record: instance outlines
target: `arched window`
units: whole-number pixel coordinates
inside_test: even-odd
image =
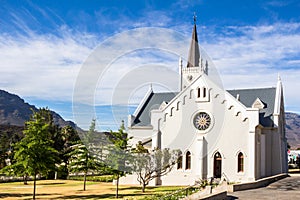
[[[241,151],[238,155],[238,172],[244,172],[244,156],[242,152]]]
[[[182,169],[182,159],[183,159],[181,154],[178,158],[177,167],[177,169]]]
[[[206,88],[204,86],[203,91],[203,98],[207,97],[206,96]]]
[[[200,94],[201,91],[199,87],[197,90],[197,96],[199,99],[201,95]]]
[[[188,151],[186,154],[186,162],[185,169],[191,169],[191,153]]]
[[[221,178],[222,174],[222,157],[220,153],[218,152],[216,152],[214,156],[214,177],[217,178]]]

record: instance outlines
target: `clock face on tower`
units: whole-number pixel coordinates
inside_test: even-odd
[[[196,114],[194,118],[194,122],[193,122],[195,127],[199,130],[204,130],[208,129],[211,124],[211,119],[210,115],[205,112],[200,112]]]

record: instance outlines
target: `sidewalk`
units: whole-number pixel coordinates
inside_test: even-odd
[[[290,177],[285,178],[271,184],[266,187],[255,189],[228,193],[228,195],[227,200],[237,199],[248,200],[254,200],[252,199],[261,200],[272,200],[276,199],[281,200],[287,200],[300,199],[300,174],[298,173],[289,173]]]

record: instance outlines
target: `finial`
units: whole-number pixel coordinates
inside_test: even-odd
[[[182,68],[182,64],[183,62],[181,56],[179,58],[179,67]]]
[[[196,24],[196,20],[197,16],[196,17],[196,12],[194,12],[193,21],[194,19],[194,24]]]
[[[278,75],[278,81],[281,81],[281,78],[279,72]]]

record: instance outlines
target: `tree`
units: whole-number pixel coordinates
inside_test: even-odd
[[[56,158],[56,166],[58,166],[61,164],[64,157],[64,147],[65,149],[63,133],[59,125],[54,123],[53,112],[47,108],[40,108],[36,113],[39,117],[43,119],[45,123],[47,123],[49,127],[48,128],[49,136],[48,136],[51,141],[53,141],[52,143],[52,147],[58,152]],[[54,168],[53,170],[48,171],[47,178],[54,178],[54,174],[56,173],[57,169],[58,168]]]
[[[118,198],[119,180],[119,178],[125,175],[126,171],[130,171],[130,167],[126,165],[126,159],[128,162],[128,160],[130,156],[128,148],[128,141],[132,138],[128,138],[128,134],[125,132],[124,121],[122,121],[122,123],[118,131],[116,132],[110,131],[109,139],[113,144],[114,145],[110,147],[110,151],[109,155],[106,160],[106,164],[108,164],[109,165],[111,169],[111,173],[115,175],[114,176],[117,182],[116,183],[116,198]]]
[[[71,146],[75,145],[80,143],[80,139],[78,134],[76,130],[71,126],[67,125],[69,126],[66,126],[61,129],[61,133],[63,141],[62,149],[60,152],[61,163],[58,166],[57,173],[58,173],[57,177],[65,179],[69,174],[69,170],[68,166],[69,166],[70,153],[72,150]]]
[[[10,146],[10,142],[8,137],[6,133],[2,134],[4,135],[0,134],[0,169],[4,167],[5,165],[6,167],[6,160],[7,160],[9,155],[8,154]]]
[[[141,144],[140,142],[136,149],[135,148],[134,154],[134,158],[133,163],[134,171],[137,175],[137,179],[138,181],[142,186],[142,192],[145,192],[145,189],[151,180],[162,177],[163,176],[170,172],[175,164],[177,163],[180,152],[179,150],[174,150],[170,151],[169,149],[156,149],[148,153],[146,149],[145,148],[140,146]]]
[[[84,175],[84,180],[83,189],[85,192],[86,188],[86,177],[89,171],[97,171],[102,169],[103,167],[103,163],[101,159],[97,156],[97,153],[99,153],[98,149],[94,142],[94,138],[96,131],[95,132],[95,127],[96,123],[95,120],[92,120],[89,130],[86,134],[82,135],[82,141],[77,144],[72,146],[71,148],[73,149],[69,154],[70,157],[69,162],[69,171],[74,172],[82,172]]]
[[[22,137],[23,139],[23,133],[24,128],[22,127],[11,125],[0,125],[0,169],[8,165],[10,165],[11,161],[12,161],[14,152],[13,151],[13,145],[21,140]]]
[[[55,162],[57,159],[57,151],[53,147],[53,140],[51,140],[50,125],[48,119],[41,113],[44,111],[43,109],[33,113],[30,120],[25,123],[24,138],[20,142],[16,143],[15,148],[14,163],[12,166],[8,166],[13,170],[17,170],[19,171],[14,173],[24,174],[28,175],[33,176],[34,184],[33,195],[33,199],[35,199],[36,187],[36,177],[38,174],[45,175],[55,168]]]

